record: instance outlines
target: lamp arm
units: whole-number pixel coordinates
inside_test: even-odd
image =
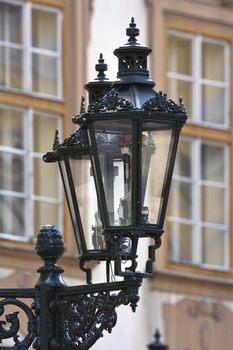
[[[111,333],[112,329],[116,324],[117,320],[116,308],[122,305],[130,305],[134,312],[139,299],[138,290],[141,284],[141,278],[131,279],[131,278],[121,282],[103,283],[83,286],[67,287],[59,288],[55,294],[55,298],[50,304],[50,309],[53,313],[56,320],[56,333],[50,344],[56,344],[54,350],[59,343],[62,349],[82,350],[88,349],[102,336],[104,331]]]

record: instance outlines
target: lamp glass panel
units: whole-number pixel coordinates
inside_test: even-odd
[[[167,185],[166,183],[170,156],[173,144],[172,129],[172,125],[168,124],[161,124],[149,122],[144,122],[142,126],[142,167],[141,172],[142,176],[141,191],[141,201],[142,205],[141,212],[141,224],[156,224],[160,223],[160,215],[164,202],[164,197]]]
[[[132,176],[132,121],[125,119],[122,124],[122,119],[116,120],[96,121],[94,125],[95,129],[95,137],[97,145],[99,163],[105,195],[109,220],[111,226],[126,226],[131,225],[131,198]]]
[[[77,210],[75,210],[76,205],[76,201],[75,194],[73,190],[73,182],[71,174],[70,167],[69,159],[67,159],[65,164],[65,161],[60,161],[59,163],[59,167],[62,179],[65,192],[68,205],[70,213],[71,219],[72,224],[76,241],[79,254],[82,254],[83,250],[83,248],[80,237],[81,235],[82,228],[79,223],[77,216],[78,215]]]
[[[84,234],[86,243],[87,250],[99,250],[104,249],[104,237],[102,233],[102,224],[98,208],[97,197],[96,193],[93,173],[89,156],[84,155],[76,159],[71,159],[70,161],[75,190],[78,205]]]
[[[81,155],[75,158],[66,158],[66,162],[60,160],[59,165],[68,204],[77,245],[79,253],[80,254],[87,250],[99,250],[104,248],[104,241],[102,233],[102,225],[98,209],[96,190],[95,192],[94,178],[92,175],[92,170],[89,156],[85,155]]]

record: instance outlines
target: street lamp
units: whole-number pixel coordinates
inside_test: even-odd
[[[114,274],[120,276],[140,276],[144,277],[152,273],[152,265],[154,258],[154,249],[160,245],[160,238],[163,232],[163,227],[173,169],[180,131],[187,118],[181,99],[178,105],[161,92],[157,92],[153,90],[155,84],[149,77],[149,73],[147,69],[147,57],[152,50],[137,43],[136,37],[140,34],[132,17],[130,25],[126,32],[129,37],[127,44],[115,50],[114,54],[118,57],[118,79],[110,84],[103,73],[106,68],[101,54],[98,67],[99,73],[96,83],[90,83],[85,86],[89,92],[89,104],[86,111],[83,98],[80,114],[73,118],[73,122],[78,125],[78,129],[67,139],[61,144],[56,135],[53,152],[49,152],[43,157],[46,162],[58,162],[68,202],[77,245],[80,256],[81,266],[85,265],[86,260],[106,261],[107,265],[113,260],[115,267]],[[137,271],[137,254],[138,240],[143,237],[150,237],[153,242],[149,247],[148,259],[146,263],[145,274]],[[82,198],[81,190],[82,186],[93,183],[93,201],[96,195],[97,203],[93,210],[89,226],[84,229],[88,211]],[[132,264],[122,271],[122,264],[124,260],[129,260]],[[82,172],[86,174],[82,183]],[[99,90],[98,99],[94,92]],[[90,272],[87,280],[90,282]]]
[[[56,129],[53,151],[45,154],[43,158],[45,162],[57,162],[60,170],[69,209],[79,256],[81,269],[86,272],[87,285],[70,287],[66,286],[61,276],[63,269],[55,264],[65,250],[62,237],[57,227],[50,225],[43,226],[38,236],[36,247],[37,254],[44,260],[44,266],[38,269],[40,277],[34,289],[14,289],[0,290],[0,315],[4,314],[6,305],[15,305],[25,313],[28,320],[28,333],[21,342],[18,335],[19,329],[18,312],[5,315],[6,321],[0,322],[0,340],[12,338],[15,344],[8,349],[28,349],[33,341],[33,347],[38,350],[58,349],[87,350],[102,336],[104,329],[110,332],[116,323],[117,317],[115,309],[119,306],[130,304],[134,312],[139,299],[138,290],[144,277],[152,276],[156,249],[160,246],[167,203],[180,131],[187,118],[181,98],[178,105],[163,93],[152,90],[155,84],[149,77],[147,66],[147,57],[152,50],[137,43],[139,32],[133,18],[126,32],[128,39],[127,44],[115,50],[114,54],[118,57],[118,70],[117,81],[110,82],[105,75],[107,67],[101,54],[96,68],[98,75],[96,80],[85,85],[89,95],[87,110],[83,98],[81,104],[80,114],[73,117],[73,122],[78,125],[78,129],[61,143]],[[91,269],[86,266],[88,261],[103,261],[106,265],[106,279],[103,283],[93,284],[91,276]],[[142,238],[149,238],[148,255],[144,271],[138,271],[137,266],[141,256],[137,245]],[[17,298],[32,298],[33,304],[32,308]],[[122,281],[116,282],[111,280],[112,276],[120,276]],[[7,329],[3,328],[6,322],[12,325]],[[114,269],[110,269],[113,262]]]

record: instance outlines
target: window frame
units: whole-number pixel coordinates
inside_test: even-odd
[[[23,81],[22,88],[16,88],[8,86],[0,86],[0,91],[4,91],[27,94],[37,98],[45,98],[58,101],[63,99],[63,74],[62,70],[63,60],[62,54],[63,50],[63,29],[62,31],[63,16],[62,9],[43,4],[36,3],[32,0],[29,2],[25,2],[21,0],[0,0],[0,3],[3,2],[17,6],[22,6],[22,45],[10,42],[0,41],[0,46],[18,49],[22,49],[23,58],[22,77]],[[31,26],[31,18],[33,9],[57,14],[57,21],[56,25],[57,35],[57,51],[56,51],[32,47]],[[47,56],[57,58],[57,94],[55,95],[33,91],[33,83],[32,79],[33,75],[32,68],[32,59],[33,53],[39,54],[43,54]],[[30,69],[26,69],[26,67],[30,67]]]
[[[207,26],[201,21],[197,20],[195,24],[186,22],[179,19],[175,19],[169,18],[164,18],[164,47],[163,47],[166,59],[164,60],[163,67],[164,76],[159,75],[159,76],[166,92],[168,87],[167,72],[168,63],[167,59],[168,47],[168,37],[167,33],[172,30],[186,32],[195,35],[200,34],[216,40],[223,40],[229,42],[229,63],[232,68],[233,66],[233,33],[227,31],[222,28],[219,29],[218,24],[213,23],[209,26]],[[230,185],[229,193],[233,183],[233,162],[231,158],[233,150],[233,132],[232,128],[233,110],[232,111],[233,103],[233,69],[231,69],[229,77],[230,88],[228,92],[229,96],[229,127],[227,128],[216,127],[213,125],[188,122],[182,132],[183,136],[205,139],[208,142],[216,142],[225,143],[229,148],[229,187]],[[190,272],[207,275],[225,277],[229,276],[231,279],[232,273],[233,257],[232,259],[233,243],[232,231],[233,225],[233,200],[228,192],[229,204],[229,231],[227,240],[228,244],[228,267],[223,269],[207,266],[202,266],[186,263],[180,261],[175,262],[170,259],[169,248],[169,240],[168,235],[164,235],[164,246],[163,250],[165,259],[161,265],[170,270],[179,271],[183,273]],[[166,223],[165,228],[165,232],[168,232],[168,226]],[[156,66],[153,65],[153,69],[156,71]]]
[[[80,103],[83,92],[83,87],[87,80],[86,60],[88,36],[88,29],[90,25],[91,8],[90,7],[90,0],[81,0],[72,2],[65,0],[30,0],[31,4],[35,6],[39,5],[51,9],[56,9],[61,12],[62,29],[61,34],[61,45],[62,49],[61,56],[61,63],[62,69],[61,76],[63,83],[61,87],[62,91],[62,98],[43,96],[36,94],[28,93],[22,90],[0,89],[0,102],[1,104],[24,108],[29,106],[40,111],[55,113],[60,115],[62,119],[64,136],[68,135],[72,132],[74,127],[70,121],[70,116],[74,115],[80,108]],[[34,253],[35,242],[16,241],[13,236],[9,239],[0,238],[0,250],[3,261],[8,266],[14,266],[18,267],[20,263],[24,268],[28,268],[28,261],[32,264],[37,264],[37,257]],[[66,258],[64,261],[66,270],[69,270],[75,260],[73,258],[77,255],[68,208],[64,201],[62,214],[64,219],[61,227],[59,227],[64,238],[66,249]],[[20,2],[25,5],[28,0],[12,0],[17,4]],[[21,259],[21,249],[23,252],[23,259]],[[9,259],[9,255],[15,257],[14,259]],[[88,28],[84,31],[79,29],[81,28]],[[52,148],[53,139],[51,139],[51,146]],[[75,62],[72,60],[75,56]]]
[[[24,144],[22,149],[19,149],[9,146],[0,145],[0,151],[6,152],[12,154],[18,154],[24,157],[24,191],[20,192],[12,190],[8,190],[0,189],[0,195],[1,195],[13,198],[21,198],[25,200],[25,206],[23,215],[25,227],[25,235],[23,236],[1,232],[0,233],[0,238],[18,241],[23,241],[27,242],[35,240],[35,232],[33,232],[34,224],[34,206],[36,202],[50,203],[58,205],[58,219],[59,217],[58,227],[62,228],[64,219],[63,215],[64,210],[63,205],[63,193],[62,184],[57,168],[58,184],[58,197],[56,198],[34,194],[34,182],[35,178],[34,173],[34,164],[33,166],[34,159],[42,159],[43,153],[37,152],[33,150],[33,128],[34,118],[36,118],[35,114],[38,113],[42,116],[49,117],[57,120],[57,126],[59,130],[62,130],[62,118],[61,116],[28,107],[23,108],[21,107],[7,105],[0,103],[0,107],[9,110],[21,111],[23,115],[23,124]],[[27,215],[29,211],[32,215]]]
[[[188,121],[188,123],[198,124],[202,127],[205,126],[220,129],[229,129],[230,123],[229,117],[230,85],[231,66],[230,65],[230,47],[229,42],[225,39],[214,38],[205,34],[185,31],[174,29],[169,29],[166,36],[170,35],[179,38],[190,39],[192,43],[192,75],[188,75],[174,72],[167,71],[166,75],[168,79],[175,79],[179,81],[189,82],[192,83],[193,119]],[[202,42],[224,46],[224,56],[225,72],[224,83],[216,80],[202,78],[202,67],[201,63],[202,53]],[[203,86],[224,88],[224,124],[216,123],[202,120],[202,97],[201,90]]]
[[[19,89],[0,87],[0,105],[7,106],[11,109],[21,110],[23,111],[27,110],[27,114],[32,114],[33,109],[41,114],[60,115],[60,125],[62,122],[64,130],[68,127],[65,118],[68,112],[67,98],[68,92],[63,87],[67,85],[66,68],[68,55],[64,48],[64,40],[67,35],[66,33],[67,27],[68,4],[61,0],[30,0],[30,2],[22,0],[0,0],[0,4],[4,2],[22,6],[23,9],[22,18],[25,18],[25,10],[30,11],[34,8],[51,12],[57,13],[57,25],[60,38],[58,49],[61,48],[59,61],[60,71],[60,83],[61,97],[24,91],[26,89]],[[27,204],[24,211],[25,223],[25,236],[17,236],[13,234],[1,234],[0,247],[10,247],[17,250],[19,246],[25,248],[34,249],[34,243],[37,232],[34,232],[32,223],[34,219],[33,216],[28,215],[29,211],[32,207],[32,202],[40,198],[33,195],[33,183],[31,179],[28,184],[29,189],[27,189],[30,196],[30,200],[26,200]],[[58,189],[58,195],[61,200],[58,204],[59,208],[59,229],[63,232],[70,228],[66,216],[66,210],[63,199],[64,195],[59,174],[58,175],[59,184]],[[29,145],[32,145],[32,139],[31,137],[26,146],[28,154],[23,157],[31,158],[30,162],[27,158],[25,166],[31,171],[32,163],[34,156],[38,157],[42,155],[29,149]],[[24,117],[25,127],[29,125],[28,121],[33,117]],[[26,236],[26,233],[32,233],[32,237]],[[25,192],[19,196],[25,198]],[[61,137],[63,130],[59,127]],[[24,31],[26,27],[24,20],[23,22]],[[8,194],[15,196],[10,190]],[[51,138],[51,146],[52,148],[53,137]],[[11,147],[7,150],[12,151]],[[25,148],[21,150],[25,152]],[[25,65],[22,66],[25,70]]]
[[[183,183],[188,183],[191,187],[191,193],[192,207],[191,209],[192,215],[191,219],[174,216],[168,214],[167,220],[169,223],[188,224],[192,229],[192,261],[175,260],[170,257],[171,262],[185,264],[207,269],[223,271],[229,271],[230,253],[228,248],[229,246],[229,227],[230,223],[229,212],[229,193],[228,189],[230,177],[229,176],[229,168],[230,150],[227,144],[217,141],[184,136],[183,140],[191,142],[191,156],[190,160],[191,164],[191,175],[190,177],[174,174],[173,176],[173,180]],[[201,189],[203,185],[216,188],[220,188],[224,190],[224,224],[216,224],[202,220],[201,215],[202,204],[201,203]],[[219,146],[223,148],[224,152],[224,182],[221,183],[216,181],[203,180],[201,177],[201,145]],[[224,239],[224,266],[207,264],[202,262],[202,228],[211,228],[223,231]]]

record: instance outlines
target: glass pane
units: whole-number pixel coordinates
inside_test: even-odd
[[[202,204],[202,211],[201,209],[202,216],[202,220],[206,222],[221,224],[225,223],[224,217],[225,219],[225,193],[224,189],[207,186],[202,186],[201,188]]]
[[[5,196],[0,195],[0,232],[3,233],[14,235],[23,236],[25,235],[25,220],[24,216],[25,206],[25,201],[24,199]]]
[[[207,86],[208,85],[203,85],[202,90],[202,120],[207,122],[219,124],[224,125],[225,103],[225,89],[223,88]]]
[[[20,6],[13,4],[9,4],[2,2],[0,4],[0,40],[15,43],[21,44],[22,42],[22,6]]]
[[[32,46],[35,47],[39,48],[52,50],[56,51],[57,49],[57,15],[54,13],[36,9],[32,9]]]
[[[0,46],[0,85],[15,88],[23,88],[23,54],[22,50],[18,49],[6,48],[2,46]]]
[[[80,220],[79,214],[77,206],[77,202],[74,195],[75,190],[73,188],[74,183],[71,174],[70,163],[69,159],[67,160],[63,161],[59,161],[59,168],[61,175],[65,192],[69,210],[74,232],[76,239],[77,246],[79,254],[82,254],[84,249],[82,242],[81,237],[83,233],[82,225],[79,220]],[[66,165],[65,166],[65,161],[66,161]]]
[[[171,260],[175,261],[184,262],[191,262],[192,260],[192,227],[193,226],[179,223],[174,223],[170,222],[169,225],[169,238],[170,254]]]
[[[174,174],[177,175],[187,177],[192,177],[192,166],[191,162],[192,152],[192,144],[190,140],[184,139],[181,138],[179,142],[178,151],[176,157],[174,170]]]
[[[6,146],[23,149],[24,145],[24,112],[19,110],[7,108],[0,106],[0,144]]]
[[[191,184],[179,181],[173,180],[172,182],[170,196],[169,200],[170,204],[169,206],[170,210],[170,215],[177,217],[191,219],[192,217],[192,186]]]
[[[59,208],[58,204],[49,203],[37,201],[35,201],[34,204],[34,232],[33,232],[35,236],[37,235],[42,226],[49,224],[55,225],[59,227]]]
[[[118,225],[123,226],[131,224],[131,200],[132,158],[132,124],[130,120],[124,120],[124,125],[121,120],[112,120],[110,121],[99,121],[95,122],[95,133],[99,156],[100,164],[102,175],[109,216],[110,224],[118,226]]]
[[[6,152],[0,152],[0,189],[1,189],[20,192],[24,192],[24,157],[20,155]]]
[[[202,179],[204,180],[220,182],[224,182],[225,174],[225,165],[224,148],[220,146],[208,144],[202,144],[201,147],[201,154],[202,160],[201,158],[202,172]]]
[[[34,112],[33,127],[33,150],[36,152],[44,153],[52,149],[52,144],[55,132],[56,127],[57,129],[58,120],[59,119],[54,116],[42,114],[38,112]]]
[[[33,91],[50,95],[57,95],[57,58],[41,54],[35,54],[35,52],[32,56],[33,83]]]
[[[143,129],[142,165],[142,200],[141,198],[142,206],[142,223],[158,224],[159,218],[159,214],[163,201],[163,189],[167,167],[167,163],[170,154],[172,141],[172,130],[170,125],[163,125],[152,123],[144,123],[142,127]],[[147,219],[145,213],[147,211]]]
[[[42,159],[40,158],[34,158],[34,194],[36,195],[48,197],[58,198],[58,171],[57,166],[54,162],[54,164],[48,163],[44,163]]]
[[[10,68],[9,66],[10,72],[10,79],[9,86],[16,88],[23,88],[23,54],[22,50],[14,49],[10,49]]]
[[[169,44],[168,63],[168,68],[169,72],[173,72],[181,74],[190,75],[192,75],[192,40],[190,39],[178,37],[171,35],[169,37],[169,41],[168,46]]]
[[[176,79],[169,78],[168,81],[168,96],[177,102],[179,101],[179,97],[182,97],[185,107],[189,116],[189,119],[192,118],[193,105],[192,102],[192,83]]]
[[[208,228],[203,228],[202,231],[202,263],[211,265],[220,266],[224,266],[224,255],[225,250],[224,248],[225,238],[224,231]]]
[[[104,243],[102,231],[102,225],[98,208],[96,191],[95,189],[94,178],[92,174],[92,170],[90,161],[89,156],[83,156],[78,159],[71,160],[71,166],[74,184],[79,208],[82,224],[83,229],[85,236],[86,241],[87,249],[104,249]]]
[[[222,45],[212,43],[204,42],[202,44],[202,76],[204,79],[208,79],[220,81],[225,81],[225,53],[224,46]]]

